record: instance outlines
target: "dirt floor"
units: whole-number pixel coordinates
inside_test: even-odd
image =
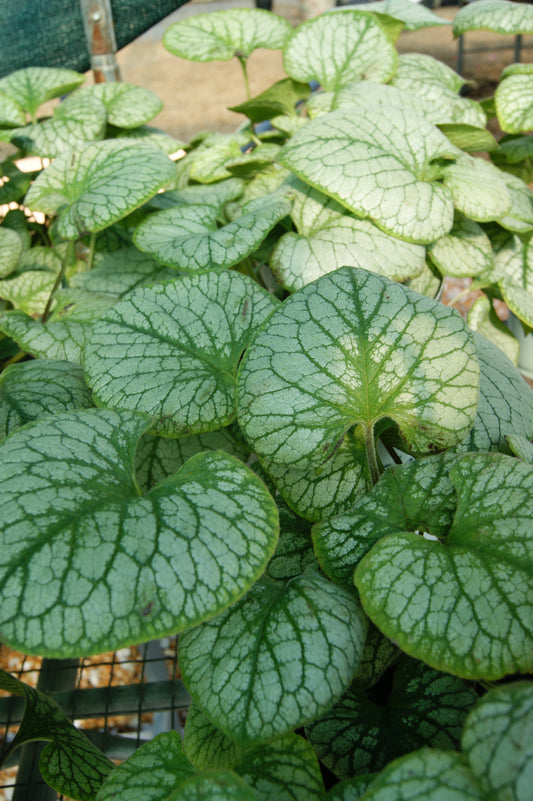
[[[118,59],[123,80],[149,88],[159,96],[166,107],[153,122],[181,140],[188,141],[196,133],[206,129],[231,132],[245,119],[227,108],[244,101],[244,88],[240,65],[234,58],[231,62],[194,63],[173,56],[164,49],[161,41],[163,33],[172,22],[192,15],[220,8],[239,7],[253,7],[251,0],[220,0],[216,2],[201,2],[196,0],[184,6],[118,53]],[[475,32],[464,35],[465,52],[463,72],[465,77],[476,82],[477,94],[493,94],[492,82],[497,80],[503,68],[514,61],[514,37],[482,32]],[[458,41],[453,38],[451,25],[402,33],[398,42],[399,52],[423,52],[438,58],[456,70],[458,61]],[[280,51],[258,50],[249,59],[249,70],[252,95],[257,94],[285,75]],[[273,11],[288,19],[294,25],[302,20],[299,3],[294,0],[273,0]],[[533,37],[523,37],[522,61],[532,60]],[[434,12],[444,19],[452,21],[459,7],[445,6]]]

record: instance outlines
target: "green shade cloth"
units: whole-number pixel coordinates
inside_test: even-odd
[[[0,0],[0,78],[20,68],[32,66],[64,67],[84,72],[90,69],[90,57],[85,36],[79,0]],[[118,50],[123,47],[166,16],[184,4],[188,0],[111,0],[111,4]]]

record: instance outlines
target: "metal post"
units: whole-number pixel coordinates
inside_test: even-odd
[[[95,83],[120,81],[120,70],[115,56],[116,50],[116,42],[110,0],[80,0],[82,15]]]

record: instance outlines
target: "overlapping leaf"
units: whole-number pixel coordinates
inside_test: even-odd
[[[158,433],[174,436],[209,431],[229,424],[235,417],[235,374],[242,354],[255,330],[278,305],[278,301],[252,280],[233,272],[185,276],[177,281],[139,289],[114,307],[96,326],[85,351],[84,364],[88,382],[99,405],[146,412],[152,416]]]
[[[533,755],[533,683],[524,681],[493,689],[483,697],[469,715],[462,738],[462,747],[471,769],[488,797],[496,797],[513,801],[526,801],[531,787],[531,775]]]
[[[439,669],[468,678],[499,678],[508,674],[531,671],[533,664],[533,625],[532,608],[533,542],[529,510],[533,501],[533,468],[515,459],[501,454],[463,456],[452,468],[450,474],[458,495],[458,504],[453,523],[444,542],[404,532],[390,535],[378,541],[356,568],[355,579],[365,610],[376,625],[410,654]]]
[[[109,124],[122,128],[131,129],[136,128],[148,122],[162,110],[163,104],[153,92],[145,88],[122,82],[104,82],[79,90],[75,96],[88,103],[94,97],[105,107]]]
[[[140,493],[132,470],[136,442],[149,426],[146,416],[135,413],[86,410],[59,414],[27,425],[9,436],[0,446],[2,460],[1,477],[3,518],[0,536],[2,599],[0,625],[4,641],[28,652],[64,657],[97,653],[184,629],[214,615],[239,598],[263,573],[279,536],[277,508],[262,482],[242,463],[221,451],[201,454],[189,460],[179,473],[154,487],[146,496]]]
[[[313,568],[284,586],[266,577],[256,584],[241,601],[211,621],[184,634],[180,643],[180,664],[184,680],[194,700],[200,699],[205,713],[226,734],[239,743],[248,744],[285,733],[314,718],[338,699],[348,685],[362,652],[366,630],[366,621],[353,594],[331,584]]]
[[[378,540],[389,534],[401,531],[426,532],[433,537],[444,538],[451,525],[457,502],[456,491],[449,477],[449,462],[440,455],[386,470],[370,494],[360,499],[354,510],[316,524],[313,528],[313,541],[318,560],[325,573],[334,581],[345,584],[352,584],[354,569],[362,558]]]
[[[174,791],[180,787],[186,779],[198,773],[185,756],[181,740],[177,732],[171,731],[160,734],[137,750],[131,757],[113,771],[97,795],[97,801],[142,801],[169,801],[174,795]]]
[[[4,278],[10,275],[15,269],[21,255],[24,250],[24,245],[23,241],[17,232],[6,227],[0,227],[0,278]]]
[[[72,70],[59,68],[41,67],[27,67],[11,73],[0,80],[0,92],[6,94],[22,107],[33,118],[37,110],[42,103],[70,92],[80,86],[85,81],[85,76]]]
[[[457,36],[471,30],[488,30],[498,33],[505,33],[520,34],[533,32],[533,9],[525,4],[519,4],[505,0],[478,0],[475,5],[467,5],[461,8],[454,17],[453,28],[453,35]]]
[[[279,239],[271,255],[270,266],[280,284],[292,290],[299,289],[319,277],[344,265],[364,268],[398,281],[412,277],[422,270],[425,259],[425,251],[423,247],[390,236],[368,221],[358,219],[346,213],[345,209],[335,201],[293,177],[288,183],[294,202],[291,215],[298,233],[289,232]]]
[[[235,56],[247,58],[256,48],[281,49],[292,32],[291,26],[285,19],[260,9],[247,9],[237,8],[197,15],[188,19],[173,23],[166,31],[163,38],[164,47],[175,55],[194,61],[228,60]]]
[[[506,438],[512,435],[524,436],[527,440],[533,438],[533,393],[520,374],[501,349],[481,335],[475,336],[481,370],[480,379],[480,395],[477,413],[473,428],[462,443],[455,449],[460,452],[501,450],[508,453]]]
[[[335,90],[347,82],[364,79],[385,82],[391,78],[396,68],[397,56],[395,48],[376,19],[365,11],[346,9],[340,13],[320,15],[301,24],[285,45],[283,57],[285,70],[290,77],[301,82],[317,81],[325,91]]]
[[[343,778],[380,770],[392,760],[428,743],[444,750],[459,748],[462,729],[467,713],[478,698],[476,691],[461,680],[432,669],[421,663],[403,657],[395,668],[392,688],[385,704],[376,703],[359,682],[355,681],[339,702],[309,726],[306,727],[306,733],[322,762],[339,777]]]
[[[374,13],[381,14],[385,14],[394,18],[400,20],[404,23],[405,30],[410,31],[436,26],[449,25],[449,21],[439,16],[420,4],[414,4],[409,0],[379,0],[379,2],[372,2],[365,4],[365,10]]]
[[[472,220],[479,222],[485,222],[502,218],[512,209],[512,199],[505,180],[497,167],[485,159],[464,154],[453,164],[447,165],[444,169],[444,185],[451,191],[457,209]]]
[[[134,241],[140,250],[151,253],[161,263],[187,271],[197,271],[226,268],[232,266],[257,249],[268,233],[278,222],[290,213],[291,205],[290,200],[278,195],[272,195],[250,203],[244,210],[244,214],[218,229],[216,224],[217,210],[214,206],[200,205],[182,205],[152,214],[135,230]]]
[[[478,394],[479,369],[471,336],[458,314],[377,275],[362,270],[341,268],[293,294],[261,329],[243,358],[238,378],[238,414],[240,424],[258,456],[283,468],[320,469],[336,452],[348,432],[353,428],[372,460],[373,433],[376,423],[384,418],[396,421],[410,449],[423,452],[450,447],[465,436],[474,420]]]
[[[23,683],[0,669],[0,688],[25,698],[25,710],[23,719],[16,736],[5,749],[1,757],[10,753],[21,744],[41,739],[48,742],[41,755],[39,765],[42,776],[48,784],[60,793],[66,794],[80,801],[94,801],[97,793],[104,780],[114,767],[112,762],[91,743],[83,733],[73,726],[55,702],[43,693]]]
[[[490,240],[479,224],[457,212],[453,227],[449,233],[429,246],[428,251],[432,261],[436,265],[443,276],[464,277],[471,277],[490,273],[494,266],[494,259]]]
[[[324,787],[319,764],[312,747],[303,737],[290,733],[266,744],[247,750],[235,764],[234,770],[245,779],[263,801],[270,801],[274,798],[278,801],[324,801]]]
[[[88,408],[92,406],[91,394],[84,380],[81,368],[67,361],[33,360],[19,364],[14,364],[4,370],[0,376],[0,440],[17,428],[29,422],[51,414],[81,408]]]
[[[459,122],[476,126],[484,127],[486,122],[486,115],[479,103],[468,98],[461,97],[458,93],[466,80],[444,63],[427,54],[419,53],[408,53],[400,55],[397,70],[391,81],[391,85],[409,92],[422,99],[431,107],[440,107],[442,117],[447,116],[447,120],[441,118],[440,122]]]
[[[65,239],[77,239],[89,232],[97,232],[125,216],[151,197],[174,177],[175,167],[171,160],[157,148],[144,144],[133,144],[116,140],[107,140],[88,144],[83,150],[60,155],[37,178],[26,196],[26,203],[30,208],[50,214],[58,214],[58,230]]]
[[[105,133],[106,115],[106,109],[100,99],[89,93],[84,95],[87,90],[81,90],[68,97],[55,108],[53,117],[19,128],[15,128],[11,133],[10,139],[13,144],[29,153],[44,157],[54,158],[61,153],[78,148],[82,142],[101,139]]]
[[[279,161],[304,180],[337,200],[357,215],[369,218],[385,231],[412,242],[428,243],[447,233],[453,225],[453,199],[450,191],[432,179],[431,161],[458,157],[460,153],[436,127],[406,109],[389,108],[385,120],[382,110],[378,108],[339,109],[309,122],[280,150]]]
[[[157,484],[176,473],[185,463],[189,458],[203,451],[223,450],[245,463],[249,455],[249,450],[232,426],[203,434],[180,437],[176,439],[147,434],[140,438],[135,457],[135,465],[137,482],[143,491],[147,492]]]
[[[95,292],[119,298],[141,286],[148,285],[176,278],[176,271],[163,266],[149,255],[142,253],[136,248],[131,246],[96,255],[92,269],[87,272],[80,272],[73,275],[70,281],[72,287],[81,289],[87,292]]]
[[[504,70],[502,74],[502,79],[497,88],[494,96],[499,124],[503,131],[510,133],[518,133],[531,130],[533,126],[533,81],[532,74],[533,70],[531,64],[514,64]],[[532,16],[532,31],[533,29],[533,14]]]
[[[71,289],[55,295],[57,303],[51,316],[44,324],[19,310],[0,312],[0,330],[15,340],[22,350],[36,357],[81,363],[82,352],[86,342],[91,338],[94,323],[114,304],[116,298]]]

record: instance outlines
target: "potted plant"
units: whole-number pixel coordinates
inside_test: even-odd
[[[0,630],[3,641],[27,652],[58,658],[87,655],[180,632],[179,661],[191,699],[183,745],[176,732],[161,735],[116,769],[63,719],[51,701],[4,674],[0,686],[27,698],[27,719],[14,745],[36,736],[51,740],[41,766],[49,783],[75,798],[228,798],[338,799],[429,798],[488,799],[505,787],[511,798],[522,798],[523,727],[532,723],[531,529],[533,408],[531,391],[503,351],[435,298],[444,275],[467,274],[484,286],[488,303],[499,293],[529,325],[528,251],[533,222],[532,194],[522,177],[501,168],[505,150],[485,130],[487,107],[458,95],[463,79],[430,57],[397,55],[394,43],[405,16],[426,25],[428,9],[396,2],[387,12],[345,9],[292,28],[264,10],[239,10],[199,16],[168,29],[166,47],[190,58],[237,56],[245,69],[249,52],[267,42],[283,48],[287,79],[237,108],[249,119],[234,135],[204,133],[186,146],[146,126],[158,107],[151,94],[127,85],[75,88],[81,79],[63,71],[27,70],[0,81],[3,138],[53,163],[29,177],[19,174],[14,158],[3,163],[4,193],[21,205],[2,221],[3,370],[0,380],[2,521]],[[38,103],[65,91],[74,90],[49,120],[37,120]],[[478,329],[500,336],[488,309]],[[491,1],[491,14],[504,18],[513,4]],[[45,217],[27,219],[23,207]],[[522,262],[510,243],[521,243]]]

